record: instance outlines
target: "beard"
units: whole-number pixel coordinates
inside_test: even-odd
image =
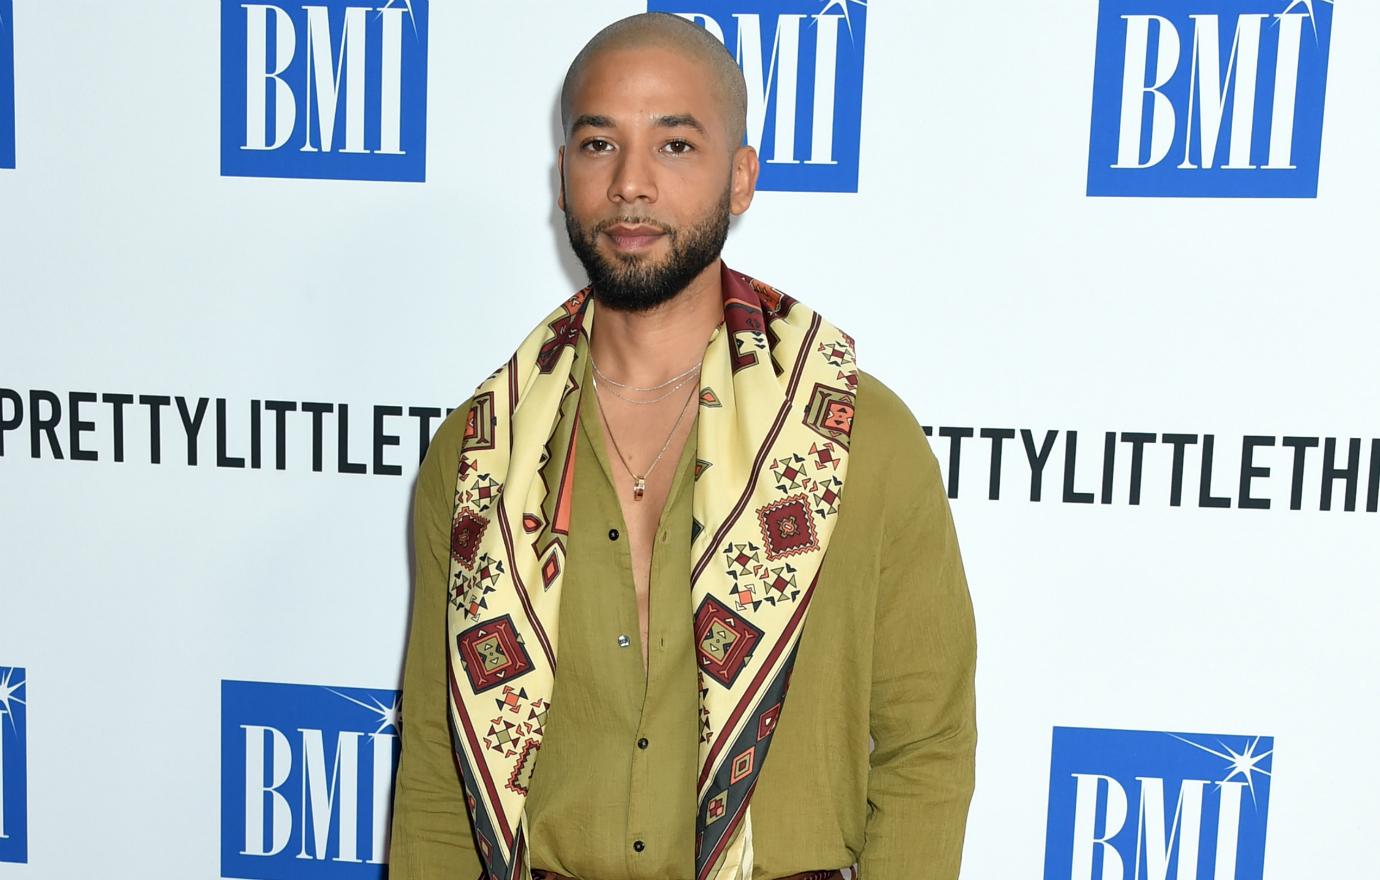
[[[583,226],[568,209],[565,213],[565,221],[571,247],[585,269],[596,301],[602,306],[625,312],[645,312],[672,299],[719,256],[726,240],[730,219],[730,190],[726,188],[721,199],[705,218],[688,227],[678,228],[646,218],[629,215],[602,220],[590,227]],[[597,248],[598,235],[617,224],[653,226],[665,233],[671,252],[658,263],[643,255],[616,254],[612,260],[606,258]]]

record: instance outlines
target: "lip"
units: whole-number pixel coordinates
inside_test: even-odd
[[[618,224],[605,229],[604,233],[617,249],[624,251],[635,251],[644,250],[651,247],[656,241],[665,236],[665,232],[659,228],[648,225],[636,225]]]

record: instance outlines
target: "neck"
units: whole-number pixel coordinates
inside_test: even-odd
[[[684,371],[702,358],[710,336],[723,320],[721,261],[716,259],[677,294],[665,303],[643,312],[625,312],[603,307],[599,308],[590,345],[592,356],[601,369],[620,381],[635,385],[654,385]]]

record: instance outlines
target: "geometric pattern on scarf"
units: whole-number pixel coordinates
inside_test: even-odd
[[[853,339],[789,296],[725,266],[722,271],[724,322],[707,347],[702,367],[692,512],[691,582],[700,702],[696,880],[750,880],[752,868],[750,797],[769,751],[818,575],[837,517],[847,473],[857,378]],[[480,386],[467,413],[455,488],[448,589],[448,690],[453,742],[482,863],[490,880],[530,879],[525,806],[528,784],[538,758],[556,675],[560,597],[566,562],[582,375],[597,308],[588,288],[572,296],[534,330],[511,358]]]

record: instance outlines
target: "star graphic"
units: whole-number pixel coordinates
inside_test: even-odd
[[[5,668],[4,674],[0,681],[0,716],[8,716],[11,728],[17,732],[17,728],[14,721],[14,712],[12,704],[26,705],[25,700],[19,696],[19,692],[26,683],[15,675],[15,668]]]
[[[837,7],[848,29],[851,42],[853,38],[853,34],[849,9],[849,2],[867,8],[866,0],[823,0],[824,4],[822,9],[811,20],[811,25]]]
[[[399,731],[400,721],[400,705],[399,700],[395,698],[391,704],[386,706],[373,697],[369,698],[374,705],[371,705],[341,692],[331,689],[332,693],[377,715],[379,720],[378,726],[371,736],[381,735],[390,726],[395,734]]]
[[[1317,36],[1316,14],[1314,4],[1314,0],[1289,0],[1289,4],[1275,20],[1276,27],[1282,17],[1289,14],[1296,8],[1301,6],[1306,10],[1306,14],[1310,22],[1316,42]],[[1317,0],[1329,5],[1333,5],[1333,0]]]
[[[1175,739],[1227,761],[1230,772],[1216,783],[1219,787],[1239,775],[1244,777],[1252,798],[1252,803],[1255,804],[1254,773],[1259,773],[1268,777],[1272,774],[1257,765],[1264,759],[1272,754],[1272,750],[1256,754],[1255,750],[1259,744],[1260,736],[1247,742],[1243,751],[1239,753],[1219,740],[1218,745],[1225,751],[1218,751],[1175,734],[1171,734]]]
[[[404,6],[407,16],[412,26],[416,35],[416,23],[415,12],[412,4],[412,0],[400,0]],[[386,0],[385,4],[377,10],[381,18],[383,11],[393,8],[399,0]]]

